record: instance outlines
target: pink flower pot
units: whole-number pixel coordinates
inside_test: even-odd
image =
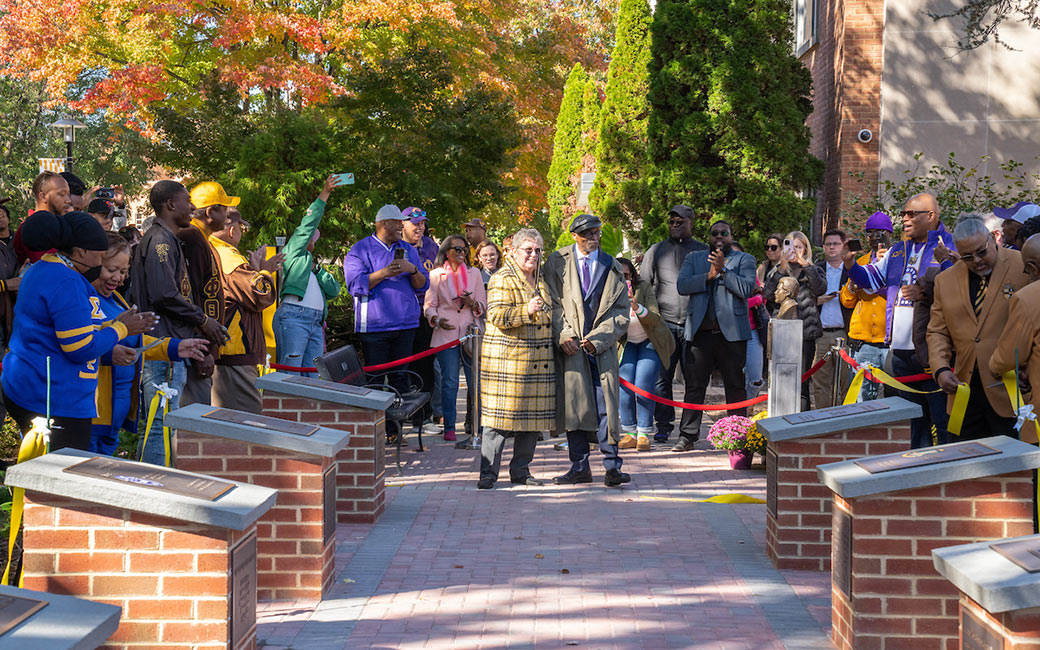
[[[730,450],[728,451],[731,468],[735,470],[747,470],[751,468],[754,453],[753,451],[743,450]]]

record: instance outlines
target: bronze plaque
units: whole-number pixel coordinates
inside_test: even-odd
[[[851,514],[838,507],[834,507],[832,517],[832,554],[831,563],[832,581],[847,598],[851,598],[852,576],[852,528],[853,520]]]
[[[203,418],[211,419],[254,427],[264,430],[301,436],[310,436],[320,429],[318,425],[294,422],[268,416],[226,409],[216,409],[202,415]]]
[[[1032,538],[1024,540],[988,544],[990,548],[1016,564],[1026,572],[1033,573],[1040,571],[1040,538]]]
[[[342,383],[334,382],[312,377],[294,376],[283,379],[283,382],[303,385],[317,387],[338,392],[359,395],[365,395],[373,392],[369,389]]]
[[[257,596],[257,536],[254,530],[231,549],[230,577],[231,587],[230,620],[231,642],[229,647],[236,648],[255,626],[256,622]]]
[[[991,628],[984,622],[980,620],[971,612],[965,609],[962,604],[960,610],[961,650],[1003,650],[1004,642],[1000,634]]]
[[[1001,454],[1001,451],[977,442],[965,442],[933,447],[923,448],[857,460],[854,462],[871,474],[949,462],[992,455]]]
[[[767,512],[775,518],[777,515],[777,493],[778,457],[775,451],[771,448],[767,447],[766,454],[766,464],[767,486],[766,492],[767,498]]]
[[[336,465],[334,461],[323,475],[323,541],[326,545],[335,538],[337,521],[336,504]]]
[[[32,616],[38,611],[49,604],[45,601],[7,595],[0,595],[0,636],[2,636]]]
[[[234,488],[236,484],[222,480],[196,476],[170,468],[109,457],[97,456],[66,468],[63,471],[79,475],[121,482],[189,497],[213,501]]]
[[[875,411],[886,410],[890,406],[874,401],[867,401],[858,403],[782,416],[784,420],[791,424],[802,424]]]

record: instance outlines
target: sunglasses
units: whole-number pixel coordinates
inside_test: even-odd
[[[964,262],[970,262],[976,259],[980,261],[985,261],[985,257],[988,253],[989,245],[988,247],[988,243],[984,248],[974,253],[970,253],[959,256],[959,259]]]
[[[672,219],[668,220],[668,225],[673,226],[680,226],[684,224],[685,223],[685,219]]]
[[[418,209],[414,209],[407,214],[403,215],[408,218],[427,217],[426,212]]]
[[[457,246],[453,246],[449,249],[454,251],[457,253],[462,254],[466,252],[466,248],[465,247]]]
[[[779,245],[771,244],[765,246],[765,250],[772,252],[773,252],[777,251],[780,247]]]
[[[715,237],[726,237],[730,235],[730,230],[713,230],[710,232],[710,236]]]
[[[927,214],[933,211],[929,210],[904,210],[897,213],[901,217],[914,217],[920,214]]]

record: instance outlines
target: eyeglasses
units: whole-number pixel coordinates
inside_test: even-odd
[[[897,213],[901,217],[914,217],[919,214],[927,214],[933,212],[930,210],[904,210]]]
[[[730,230],[712,230],[709,234],[713,237],[726,237],[730,235]]]
[[[989,245],[987,241],[986,246],[982,249],[973,253],[964,254],[959,256],[960,260],[967,263],[977,259],[984,262],[989,250]]]
[[[419,209],[414,209],[409,212],[403,215],[410,219],[420,217],[425,217],[427,216],[426,212]]]
[[[684,224],[686,220],[684,219],[669,219],[668,221],[668,225],[673,226],[680,226]]]
[[[453,246],[449,248],[457,253],[462,254],[466,252],[466,248],[459,246]]]
[[[765,246],[765,250],[772,252],[773,252],[777,251],[780,247],[779,245],[771,244]]]
[[[516,249],[525,256],[539,255],[543,250],[540,248],[520,248]]]

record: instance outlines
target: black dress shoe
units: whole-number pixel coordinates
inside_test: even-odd
[[[680,452],[693,451],[695,448],[695,441],[681,436],[671,450],[673,452]]]
[[[478,482],[477,487],[482,490],[493,489],[494,487],[494,481],[489,478],[481,478]]]
[[[528,476],[519,478],[515,478],[511,477],[510,482],[517,485],[538,486],[544,485],[544,482],[529,475]]]
[[[604,483],[607,487],[617,487],[625,483],[629,483],[631,480],[631,476],[616,469],[611,469],[606,471]]]
[[[570,471],[565,474],[553,478],[553,483],[560,485],[577,484],[592,483],[592,476],[591,471],[585,472],[574,472]]]

